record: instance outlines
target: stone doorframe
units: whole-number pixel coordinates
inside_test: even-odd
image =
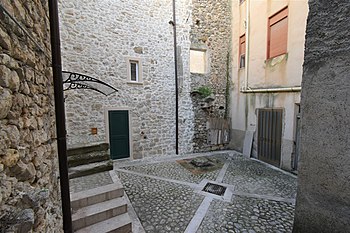
[[[110,143],[109,124],[109,116],[108,112],[111,111],[126,111],[128,112],[129,126],[129,150],[130,156],[129,158],[133,160],[134,159],[133,152],[133,147],[132,128],[132,123],[131,112],[131,108],[129,107],[106,107],[105,105],[104,109],[105,127],[106,136],[106,140],[105,140],[108,144]]]

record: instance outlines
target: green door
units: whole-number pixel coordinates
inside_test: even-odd
[[[110,148],[110,154],[112,159],[117,159],[126,158],[130,157],[129,138],[129,122],[128,111],[110,111],[108,112],[109,118],[109,126]]]

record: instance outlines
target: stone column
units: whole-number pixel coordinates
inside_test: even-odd
[[[300,168],[298,178],[298,189],[294,227],[293,232],[313,233],[328,232],[350,232],[350,126],[350,22],[350,1],[338,0],[330,1],[326,0],[312,1],[308,2],[310,9],[307,26],[304,72],[302,86],[302,130]]]

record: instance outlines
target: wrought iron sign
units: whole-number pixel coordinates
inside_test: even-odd
[[[62,74],[63,79],[64,91],[78,89],[86,89],[96,91],[102,94],[107,96],[114,93],[119,91],[110,85],[95,78],[85,75],[73,72],[63,71]]]

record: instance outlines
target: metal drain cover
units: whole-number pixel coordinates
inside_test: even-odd
[[[226,190],[226,187],[216,184],[211,183],[207,183],[203,189],[202,191],[217,195],[222,196],[223,196]]]

